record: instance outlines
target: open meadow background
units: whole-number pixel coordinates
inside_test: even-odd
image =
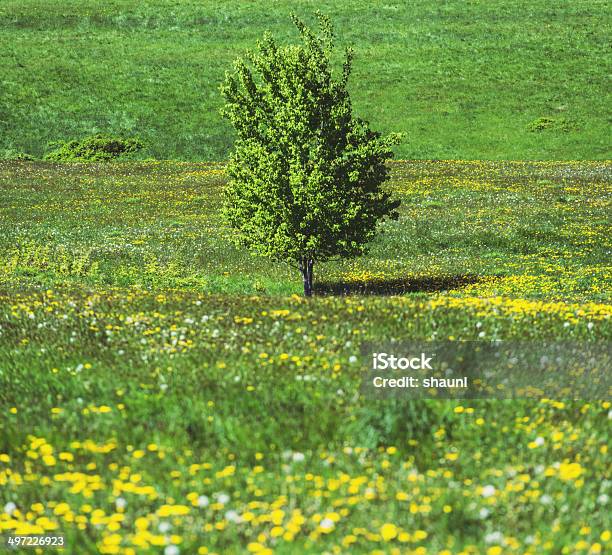
[[[360,395],[362,341],[511,340],[535,347],[545,341],[577,341],[609,345],[611,264],[610,201],[612,185],[606,89],[607,37],[604,2],[497,2],[327,3],[341,40],[356,46],[356,69],[352,85],[356,112],[370,119],[374,128],[409,133],[397,154],[413,160],[391,162],[390,191],[402,201],[399,221],[387,222],[366,257],[315,266],[315,298],[303,299],[298,272],[254,257],[230,243],[231,232],[220,215],[231,134],[218,115],[218,82],[234,57],[267,29],[294,42],[287,12],[309,13],[319,5],[313,2],[107,2],[10,0],[0,3],[0,149],[41,157],[49,142],[101,133],[140,137],[147,146],[142,156],[177,160],[98,163],[0,160],[0,534],[65,534],[68,553],[176,554],[293,553],[532,554],[599,554],[612,550],[610,452],[612,413],[609,391],[598,400],[372,400]]]
[[[357,48],[351,88],[356,112],[384,132],[408,132],[408,139],[396,151],[401,158],[448,159],[600,159],[610,158],[609,128],[610,118],[610,21],[605,0],[557,1],[428,1],[400,2],[340,1],[229,1],[109,0],[101,3],[78,0],[4,0],[0,7],[0,149],[43,155],[48,142],[78,138],[99,132],[143,138],[154,158],[209,161],[226,159],[233,140],[229,125],[217,116],[221,101],[217,86],[234,58],[269,29],[282,41],[296,40],[288,15],[291,10],[305,17],[320,7],[334,19],[339,45],[352,44]]]

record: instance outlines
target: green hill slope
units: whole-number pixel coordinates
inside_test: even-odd
[[[333,0],[323,6],[335,21],[340,44],[351,42],[357,50],[352,87],[356,112],[382,131],[406,131],[409,139],[397,150],[401,158],[530,159],[601,159],[610,157],[608,71],[609,22],[603,0],[551,3],[545,0],[520,1],[448,1],[382,2]],[[232,60],[268,29],[289,42],[297,38],[287,14],[292,10],[307,18],[322,3],[307,1],[262,1],[112,0],[93,2],[82,0],[4,0],[0,5],[0,149],[11,149],[42,155],[49,141],[81,137],[99,132],[141,137],[149,146],[149,154],[162,158],[219,160],[226,158],[232,137],[228,126],[219,116],[218,84]]]

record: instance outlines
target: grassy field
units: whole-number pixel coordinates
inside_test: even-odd
[[[300,278],[285,267],[256,259],[231,246],[218,213],[224,181],[223,165],[187,163],[95,164],[0,163],[0,531],[65,533],[70,553],[369,553],[462,554],[551,553],[602,553],[610,549],[610,403],[562,400],[502,401],[369,400],[360,394],[359,345],[364,341],[419,339],[488,339],[610,341],[610,199],[612,184],[610,162],[447,162],[394,162],[390,187],[403,202],[400,221],[387,223],[382,236],[362,260],[315,267],[318,297],[300,298]]]
[[[351,86],[356,112],[382,131],[405,131],[409,138],[397,151],[402,158],[459,159],[610,159],[609,16],[604,0],[572,2],[476,0],[427,1],[382,3],[357,0],[350,2],[331,0],[323,7],[335,20],[340,46],[351,42],[356,48],[355,71]],[[320,3],[309,1],[243,1],[109,0],[101,3],[76,0],[5,0],[0,5],[0,141],[0,157],[5,150],[24,152],[40,157],[47,149],[47,142],[84,137],[98,132],[141,137],[149,146],[143,156],[185,160],[226,160],[232,139],[230,128],[217,114],[221,101],[217,86],[234,58],[270,28],[282,41],[297,41],[288,15],[291,10],[308,19]]]

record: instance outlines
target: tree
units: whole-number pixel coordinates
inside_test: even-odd
[[[293,14],[292,19],[300,34],[301,45],[279,46],[269,32],[258,42],[256,50],[235,61],[233,71],[227,72],[221,91],[226,103],[221,112],[235,128],[237,136],[227,169],[229,180],[225,198],[224,215],[235,232],[236,242],[249,248],[252,252],[298,266],[303,278],[305,296],[313,295],[313,263],[336,258],[346,258],[361,255],[375,234],[378,224],[386,218],[397,219],[399,202],[381,187],[389,177],[385,161],[393,156],[391,147],[399,142],[400,135],[395,134],[385,137],[371,130],[367,122],[353,116],[347,84],[351,72],[353,51],[347,47],[341,72],[336,80],[331,61],[334,44],[333,29],[329,18],[318,12],[319,34],[315,33]]]

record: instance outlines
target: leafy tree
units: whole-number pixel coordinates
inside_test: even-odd
[[[295,16],[291,17],[301,36],[300,45],[279,46],[269,32],[258,42],[256,50],[235,61],[233,71],[227,73],[221,91],[226,101],[222,114],[229,119],[238,134],[228,166],[229,183],[226,193],[224,214],[235,231],[235,240],[255,253],[298,266],[303,278],[305,296],[313,295],[313,263],[331,259],[354,257],[363,253],[376,232],[377,225],[386,218],[397,219],[399,203],[380,187],[389,178],[385,161],[393,156],[391,147],[399,142],[400,135],[395,134],[385,137],[371,130],[367,122],[353,116],[350,97],[346,87],[351,72],[353,49],[346,48],[341,74],[336,77],[331,61],[334,44],[333,28],[328,17],[318,12],[319,34],[314,32]]]

